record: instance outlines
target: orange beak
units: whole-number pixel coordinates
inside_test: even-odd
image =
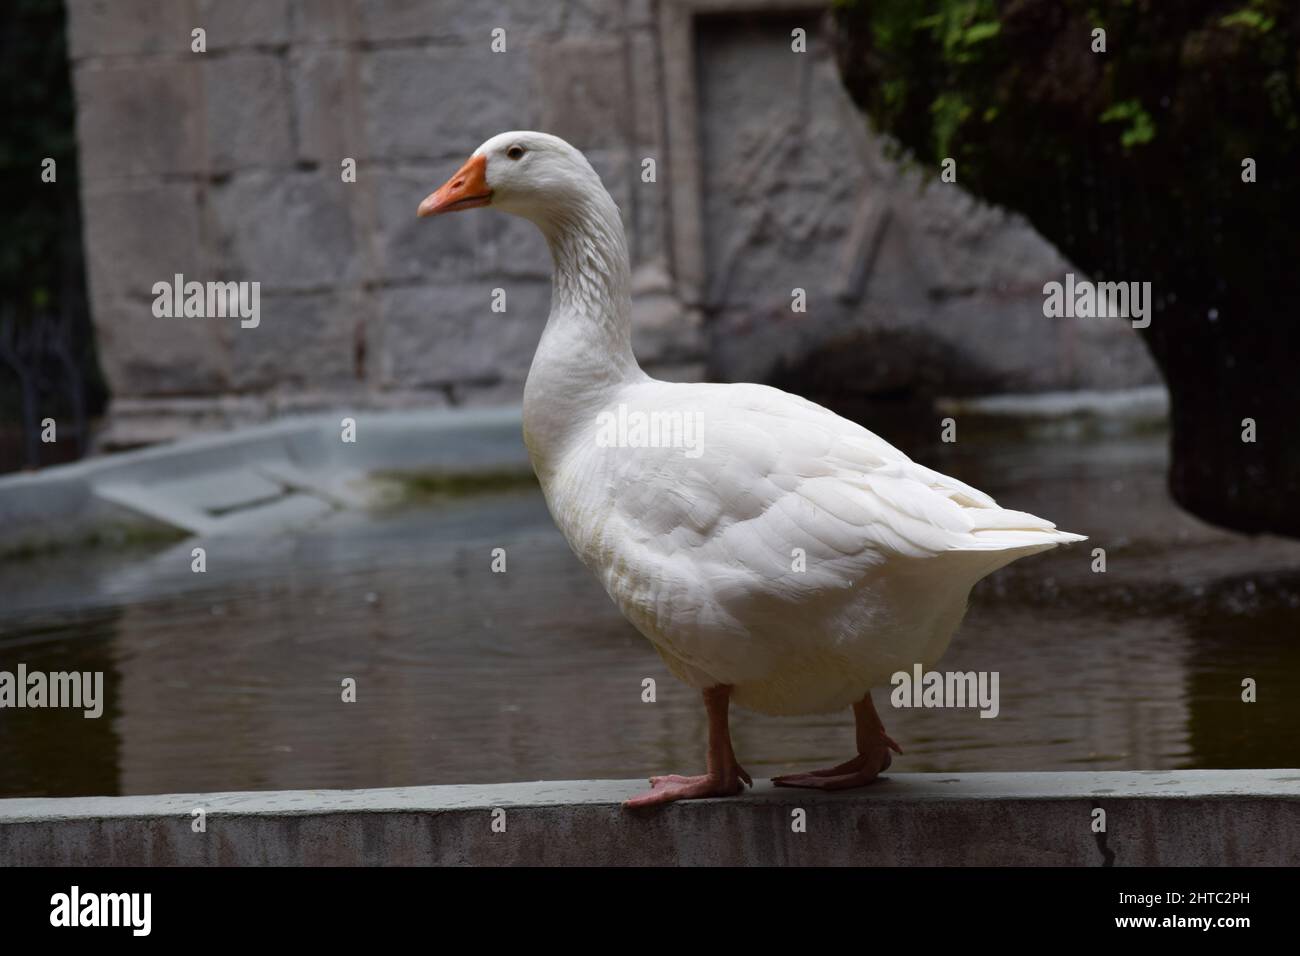
[[[486,183],[486,157],[480,155],[470,158],[449,181],[422,201],[418,207],[417,216],[423,217],[489,205],[492,194]]]

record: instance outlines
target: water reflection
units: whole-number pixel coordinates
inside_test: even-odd
[[[1300,648],[1295,639],[1300,618],[1300,571],[1293,568],[1277,573],[1237,575],[1221,579],[1202,593],[1187,620],[1186,632],[1189,649],[1188,694],[1198,702],[1189,725],[1191,766],[1239,768],[1270,766],[1300,767]],[[1242,681],[1248,677],[1256,682],[1257,703],[1242,705]]]
[[[592,777],[631,777],[701,766],[704,717],[695,694],[676,682],[566,549],[535,490],[526,490],[367,516],[343,514],[313,531],[271,541],[207,541],[208,573],[190,572],[191,540],[158,552],[69,554],[0,566],[0,668],[104,669],[109,698],[104,719],[45,711],[0,713],[0,794],[15,795],[377,786]],[[1295,765],[1300,659],[1294,644],[1300,585],[1300,543],[1219,533],[1177,511],[1164,495],[1161,436],[1039,444],[971,436],[958,445],[914,450],[916,457],[985,488],[1007,505],[1047,515],[1094,538],[1087,545],[1021,561],[982,583],[943,667],[1001,672],[1001,715],[990,721],[968,711],[892,711],[877,693],[885,723],[907,751],[900,770],[1160,769],[1182,767]],[[853,738],[846,714],[781,720],[740,713],[735,722],[736,748],[749,770],[763,776],[847,757]],[[1259,704],[1239,703],[1243,676],[1259,681]],[[507,549],[508,573],[491,573],[491,550]],[[640,702],[645,677],[658,681],[658,703]],[[1107,549],[1107,573],[1090,570],[1095,545]],[[357,681],[356,703],[340,699],[345,676]]]
[[[63,796],[120,792],[121,739],[117,719],[121,716],[122,682],[117,663],[118,609],[98,608],[68,614],[54,614],[30,623],[16,634],[0,638],[0,670],[16,673],[19,662],[26,664],[28,672],[90,671],[103,673],[103,713],[96,719],[86,719],[82,709],[0,709],[0,796]]]

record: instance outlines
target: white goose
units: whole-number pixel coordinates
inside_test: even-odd
[[[560,138],[539,132],[515,131],[494,136],[477,149],[456,175],[419,205],[420,217],[487,205],[531,220],[545,235],[554,259],[551,313],[529,372],[524,395],[524,438],[552,516],[579,558],[596,575],[622,613],[649,639],[676,677],[701,690],[710,720],[706,774],[653,777],[650,791],[627,801],[628,807],[739,793],[750,779],[733,754],[728,725],[729,702],[763,713],[787,715],[854,708],[858,756],[834,768],[776,778],[776,784],[837,789],[867,784],[889,765],[897,746],[885,733],[869,694],[895,672],[937,662],[962,618],[972,586],[987,574],[1023,556],[1084,539],[1033,515],[1004,509],[983,492],[916,463],[872,432],[800,397],[756,384],[677,384],[653,380],[640,369],[630,346],[629,262],[619,210],[584,156]],[[629,434],[623,448],[608,441],[610,416],[621,412],[629,421],[658,412],[657,423],[684,422],[697,430],[690,447],[649,447]]]

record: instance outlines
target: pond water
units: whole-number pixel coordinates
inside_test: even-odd
[[[107,706],[98,721],[64,710],[0,710],[0,796],[110,794],[296,788],[341,788],[608,777],[702,770],[705,723],[698,695],[673,679],[646,641],[626,624],[554,530],[538,490],[527,486],[483,496],[434,499],[375,514],[340,513],[312,530],[265,540],[191,540],[143,548],[70,551],[0,564],[0,670],[103,670]],[[986,489],[1006,506],[1041,514],[1093,540],[1015,563],[976,586],[968,615],[941,667],[1000,672],[1000,715],[982,720],[976,710],[894,710],[884,688],[875,697],[889,732],[906,750],[895,770],[951,771],[1293,767],[1300,763],[1300,542],[1240,536],[1210,528],[1180,512],[1164,494],[1164,436],[1094,437],[1058,434],[1037,441],[994,434],[945,446],[904,445],[915,458]],[[737,711],[732,722],[737,753],[750,772],[762,777],[843,760],[852,754],[850,714],[776,719]],[[190,548],[207,547],[207,573],[190,572]],[[507,573],[492,573],[492,549],[506,549]],[[1244,678],[1257,681],[1257,703],[1240,701]],[[356,703],[341,701],[341,681],[356,679]],[[657,681],[657,702],[642,703],[642,680]],[[1092,571],[1094,546],[1106,549],[1106,573]]]

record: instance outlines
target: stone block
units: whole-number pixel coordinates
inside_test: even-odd
[[[524,380],[549,312],[549,286],[535,282],[486,282],[388,288],[376,291],[380,320],[373,348],[378,367],[376,377],[385,387],[418,388],[457,383],[493,384],[501,381]],[[491,291],[495,284],[506,289],[506,313],[491,312]]]
[[[333,292],[263,296],[260,301],[260,324],[255,328],[241,328],[237,322],[230,325],[228,337],[231,343],[230,379],[232,387],[241,391],[295,390],[300,391],[344,389],[356,383],[360,355],[358,335],[363,320],[362,295],[359,291],[342,290]]]
[[[629,96],[624,42],[620,36],[599,39],[587,38],[537,44],[533,51],[534,81],[540,97],[541,128],[566,140],[581,150],[626,148],[634,126],[629,121],[629,109],[634,106]]]
[[[89,57],[168,53],[189,53],[192,29],[203,24],[194,21],[186,4],[172,2],[160,3],[155,0],[66,0],[68,31],[69,57],[75,61]]]
[[[491,221],[505,217],[482,209],[425,219],[417,219],[416,212],[419,202],[454,173],[460,160],[453,160],[440,165],[433,164],[364,170],[363,175],[374,178],[377,210],[375,243],[378,278],[385,281],[467,280],[483,272],[485,250],[479,239],[493,225]]]
[[[631,139],[639,153],[653,155],[662,151],[662,131],[664,127],[663,88],[658,60],[659,56],[657,38],[652,31],[636,31],[630,35],[630,74],[631,86],[627,106],[631,111]]]
[[[195,398],[145,397],[113,398],[109,405],[106,428],[96,434],[96,452],[120,452],[160,443],[191,437],[199,433],[245,427],[265,420],[269,416],[265,401],[248,397],[220,396]],[[133,518],[141,512],[131,510]]]
[[[488,50],[492,30],[499,27],[506,30],[507,52],[512,48],[512,40],[540,32],[555,32],[562,26],[573,0],[498,0],[492,3],[467,3],[462,0],[368,0],[355,7],[359,36],[368,41],[427,39],[442,40],[453,38],[481,44],[484,51]]]
[[[77,133],[82,178],[89,181],[134,176],[158,176],[199,173],[203,167],[203,114],[199,75],[202,59],[195,54],[192,59],[81,63],[75,67],[73,77],[77,103]]]
[[[343,49],[297,48],[290,55],[289,61],[296,135],[295,153],[298,160],[316,162],[337,173],[345,156],[357,159],[362,149],[357,52]]]
[[[153,316],[150,301],[120,300],[108,303],[97,302],[93,314],[100,363],[111,393],[116,397],[213,394],[229,390],[228,356],[222,340],[221,324],[238,320],[210,318],[161,318]]]
[[[620,34],[624,30],[629,13],[640,15],[642,11],[628,11],[626,0],[567,0],[563,5],[564,13],[560,26],[564,37]]]
[[[656,13],[654,0],[628,0],[625,6],[626,25],[631,28],[654,28],[656,24]]]
[[[292,0],[290,21],[292,41],[296,44],[333,44],[351,41],[357,37],[358,31],[356,4],[351,0]]]
[[[371,50],[363,55],[362,71],[368,154],[386,161],[433,159],[453,155],[464,157],[493,134],[509,129],[534,128],[536,116],[530,102],[527,54],[521,48],[505,54],[492,54],[485,45],[480,49],[460,46]]]
[[[670,239],[668,232],[667,191],[657,182],[643,183],[640,178],[640,154],[634,160],[633,176],[629,190],[629,214],[624,217],[630,224],[628,235],[630,253],[634,264],[666,258],[670,252]]]
[[[204,60],[203,66],[208,125],[207,134],[209,165],[212,172],[223,172],[250,167],[285,166],[293,161],[293,148],[291,138],[290,87],[285,60],[278,55],[262,53],[239,53]]]
[[[353,229],[350,204],[359,200],[358,183],[343,183],[333,170],[312,173],[269,174],[258,172],[241,175],[210,189],[211,217],[216,241],[215,258],[222,278],[261,281],[263,293],[277,291],[316,291],[362,280],[366,270]]]
[[[90,298],[95,311],[103,304],[125,302],[152,303],[154,282],[171,281],[176,273],[204,280],[205,260],[201,235],[200,187],[191,183],[175,183],[121,188],[108,188],[85,184],[82,194],[83,233]]]
[[[657,38],[650,30],[637,30],[631,34],[631,87],[629,105],[632,116],[630,182],[631,215],[630,246],[634,263],[666,258],[669,254],[667,203],[670,198],[665,186],[668,178],[668,158],[662,135],[665,123],[662,80],[659,70]],[[655,160],[656,182],[642,182],[642,163],[647,157]]]
[[[208,51],[245,47],[279,46],[288,42],[290,35],[290,0],[198,0],[196,25],[206,29]]]
[[[671,278],[663,262],[653,262],[637,268],[632,274],[632,340],[635,355],[643,366],[668,366],[702,361],[706,358],[707,348],[702,317],[698,311],[688,307],[674,295]]]
[[[383,168],[374,171],[377,193],[377,257],[381,279],[403,281],[437,279],[461,280],[483,276],[549,280],[552,266],[549,250],[535,224],[489,208],[425,219],[415,218],[417,204],[452,175],[465,157],[457,156],[440,163],[406,164],[397,169]]]

